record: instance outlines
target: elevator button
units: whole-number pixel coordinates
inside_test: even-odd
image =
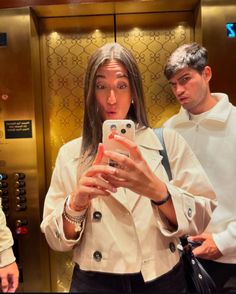
[[[15,231],[17,235],[25,235],[29,233],[28,227],[24,226],[20,226],[22,227],[17,227]]]
[[[25,174],[23,173],[22,173],[18,172],[20,173],[15,173],[14,175],[14,179],[17,180],[21,180],[25,178]]]
[[[15,182],[15,186],[16,188],[20,188],[25,186],[25,181],[20,180]]]
[[[0,182],[2,180],[6,180],[8,177],[8,175],[4,173],[0,173]]]
[[[7,195],[2,195],[1,198],[3,200],[9,200],[9,196]]]
[[[21,204],[17,204],[16,207],[16,211],[22,211],[26,210],[27,207],[25,203],[19,203]]]
[[[9,202],[9,198],[7,197],[1,197],[1,202],[4,203],[8,203]]]
[[[0,188],[7,188],[8,187],[8,183],[4,181],[0,181]]]
[[[8,203],[2,203],[2,209],[4,212],[9,210],[9,206]]]
[[[15,223],[16,227],[26,226],[28,224],[28,220],[26,219],[17,219]]]
[[[25,203],[26,201],[26,197],[22,196],[17,196],[16,198],[16,202],[17,204],[21,203]]]
[[[0,196],[4,196],[8,195],[8,190],[6,189],[0,189]]]
[[[22,195],[26,194],[26,190],[21,188],[20,189],[16,189],[15,191],[15,195],[18,196],[18,195]]]

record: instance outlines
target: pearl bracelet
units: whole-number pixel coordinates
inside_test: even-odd
[[[78,216],[72,216],[67,213],[64,207],[63,215],[67,222],[68,222],[74,225],[75,227],[75,232],[80,232],[82,229],[82,224],[85,219],[86,214],[85,214]]]

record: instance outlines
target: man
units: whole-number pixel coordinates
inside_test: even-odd
[[[18,286],[19,271],[16,263],[12,248],[13,242],[13,240],[12,235],[10,230],[6,225],[6,221],[5,216],[0,206],[0,278],[1,280],[0,291],[5,292],[15,292]]]
[[[182,45],[174,51],[169,58],[165,66],[164,73],[169,82],[174,95],[181,105],[180,111],[166,122],[164,126],[176,129],[187,141],[190,145],[205,169],[215,189],[218,201],[218,206],[213,213],[211,221],[205,232],[200,235],[191,237],[191,240],[202,243],[194,250],[194,254],[198,257],[217,285],[217,292],[223,292],[236,291],[236,201],[235,197],[236,189],[236,157],[235,153],[236,145],[236,107],[230,103],[227,95],[222,93],[211,93],[209,83],[212,76],[211,68],[208,64],[208,51],[196,43]]]

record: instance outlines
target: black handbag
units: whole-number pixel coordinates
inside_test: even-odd
[[[211,293],[216,292],[216,286],[214,282],[210,276],[207,272],[203,267],[199,261],[194,255],[192,251],[192,246],[188,241],[187,237],[181,237],[180,239],[182,247],[181,256],[183,262],[186,282],[187,284],[187,291],[190,293]]]
[[[192,251],[192,245],[188,241],[187,236],[180,237],[180,241],[182,249],[180,254],[184,266],[184,270],[187,287],[187,293],[211,293],[216,292],[216,287],[214,282],[210,276],[207,272],[203,267],[199,261],[194,255]],[[155,128],[154,131],[158,137],[164,149],[159,151],[162,156],[162,163],[167,173],[170,181],[172,179],[172,175],[169,162],[168,157],[165,146],[163,135],[163,128]]]

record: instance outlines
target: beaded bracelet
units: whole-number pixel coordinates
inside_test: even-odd
[[[163,199],[159,201],[157,201],[151,200],[152,203],[158,206],[165,204],[171,197],[171,194],[168,192],[167,196]]]
[[[82,224],[85,218],[86,214],[85,214],[78,216],[72,216],[67,213],[65,209],[64,208],[63,215],[66,220],[67,221],[75,226],[75,232],[80,232],[82,229]]]

